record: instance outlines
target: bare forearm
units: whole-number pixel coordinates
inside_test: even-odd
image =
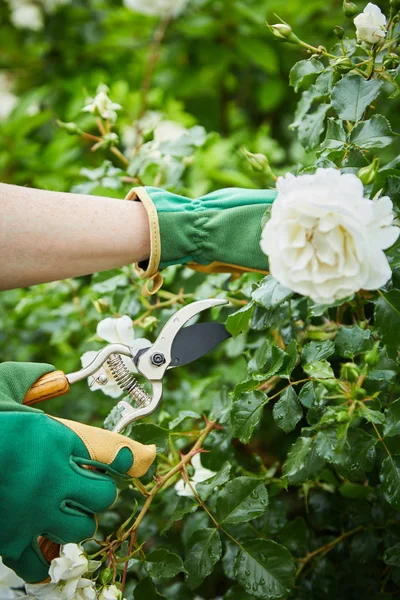
[[[99,197],[38,190],[4,184],[0,184],[0,289],[8,289],[106,270],[142,260],[149,256],[149,231],[147,215],[141,203]]]

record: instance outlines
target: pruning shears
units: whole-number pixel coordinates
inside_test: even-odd
[[[108,371],[129,400],[134,401],[134,405],[125,399],[117,403],[119,419],[113,430],[119,434],[131,423],[152,413],[157,409],[161,401],[163,389],[163,378],[167,370],[188,364],[203,356],[221,342],[231,336],[223,324],[213,322],[192,324],[184,327],[187,322],[203,311],[216,306],[227,304],[227,299],[203,299],[182,307],[167,321],[154,343],[139,349],[121,344],[110,344],[101,349],[89,365],[77,371],[67,374],[61,371],[57,371],[44,375],[33,385],[25,396],[24,403],[30,405],[68,393],[70,385],[89,377],[89,385],[95,381],[101,385],[105,385],[108,379],[104,372],[98,373],[103,366],[108,367]],[[138,372],[150,383],[151,394],[145,390],[123,361],[122,356],[130,357]]]

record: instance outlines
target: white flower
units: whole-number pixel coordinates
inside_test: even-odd
[[[18,97],[12,93],[10,81],[8,77],[4,74],[0,72],[0,121],[7,119],[7,118],[14,108],[18,102]]]
[[[114,585],[112,585],[103,588],[99,596],[99,600],[122,600],[122,594],[120,590]]]
[[[88,104],[81,111],[92,113],[102,117],[103,119],[107,119],[111,121],[111,122],[115,122],[117,115],[116,111],[121,109],[120,105],[112,102],[108,95],[109,88],[105,85],[101,84],[98,88],[94,99],[90,99]]]
[[[65,585],[63,581],[59,584],[52,583],[44,584],[26,584],[26,591],[29,595],[22,598],[21,600],[28,600],[32,599],[39,600],[96,600],[96,589],[93,581],[84,578],[70,580]]]
[[[89,566],[89,562],[84,553],[83,549],[78,544],[70,543],[61,547],[60,556],[52,560],[49,571],[51,582],[56,584],[63,582],[62,592],[65,598],[74,598],[76,594],[81,576],[88,571]]]
[[[124,0],[124,4],[127,8],[146,15],[154,16],[167,17],[169,16],[175,18],[182,13],[188,4],[188,0]]]
[[[42,14],[38,6],[26,0],[14,0],[11,4],[11,21],[16,28],[28,29],[37,31],[43,28],[43,21]]]
[[[192,459],[192,465],[194,469],[194,473],[190,481],[192,486],[196,491],[196,484],[201,483],[207,480],[215,475],[216,473],[202,466],[200,454],[196,454]],[[180,479],[175,486],[175,489],[178,495],[181,496],[193,497],[194,495],[188,483],[187,483],[182,479]]]
[[[186,128],[182,125],[173,121],[167,121],[163,121],[157,125],[154,130],[154,141],[158,144],[166,141],[170,141],[178,139],[183,136],[187,132]]]
[[[97,335],[104,340],[110,343],[118,343],[126,345],[136,349],[146,348],[150,346],[150,342],[144,338],[135,339],[132,319],[126,315],[118,318],[106,318],[99,322],[97,328]],[[101,389],[107,395],[114,398],[120,397],[123,392],[115,381],[111,372],[106,363],[92,377],[90,386],[92,391]],[[93,360],[98,353],[95,351],[87,351],[81,357],[82,368],[88,366]],[[126,367],[131,371],[136,372],[132,360],[122,355],[121,357]],[[95,381],[103,377],[107,378],[107,383],[103,385]]]
[[[390,247],[396,240],[399,234],[399,228],[393,225],[392,203],[389,197],[382,197],[375,201],[364,198],[362,182],[354,174],[342,174],[336,169],[317,169],[316,174],[296,176],[290,174],[279,178],[277,184],[278,195],[272,206],[271,215],[262,232],[261,247],[264,253],[268,255],[271,274],[283,285],[298,293],[311,298],[317,303],[329,304],[349,296],[361,289],[374,290],[385,284],[391,276],[391,270],[383,250]]]
[[[16,592],[10,588],[16,587],[20,587],[24,584],[23,580],[16,575],[14,571],[4,565],[0,556],[0,600],[14,600],[16,597]]]
[[[364,41],[373,44],[375,44],[385,38],[387,32],[385,27],[386,25],[386,18],[378,6],[372,3],[368,3],[363,12],[358,15],[354,18],[354,23],[356,27],[356,32],[358,42]]]

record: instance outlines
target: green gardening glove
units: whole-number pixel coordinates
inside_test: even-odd
[[[260,247],[262,218],[268,206],[272,204],[278,193],[274,190],[254,190],[235,188],[219,190],[194,200],[154,187],[134,187],[126,198],[130,200],[140,200],[145,207],[149,218],[151,251],[149,261],[136,266],[140,277],[153,279],[153,293],[160,287],[162,280],[159,274],[159,269],[173,264],[184,264],[191,268],[205,272],[223,272],[240,273],[246,271],[266,272],[268,268],[267,260]]]
[[[42,551],[49,557],[49,546],[54,558],[54,549],[59,550],[57,545],[72,542],[78,543],[93,536],[97,528],[95,514],[111,506],[116,498],[116,486],[110,474],[133,477],[142,476],[148,469],[155,458],[155,445],[145,446],[124,436],[71,421],[50,417],[40,411],[22,404],[27,391],[36,380],[54,369],[51,365],[27,363],[1,363],[0,371],[0,550],[4,563],[27,582],[32,583],[43,582],[48,576],[49,563]]]

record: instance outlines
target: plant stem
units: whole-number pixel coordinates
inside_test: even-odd
[[[301,563],[297,571],[296,576],[297,577],[299,576],[304,568],[308,563],[312,559],[316,556],[322,553],[325,554],[331,550],[342,541],[347,538],[350,537],[363,529],[364,529],[364,525],[362,525],[343,533],[332,541],[327,543],[315,550],[309,553],[305,557],[297,559]]]

